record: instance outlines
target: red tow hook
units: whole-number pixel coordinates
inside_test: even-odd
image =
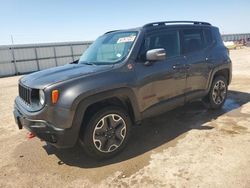
[[[27,138],[30,139],[31,139],[36,136],[34,133],[30,132],[27,133]]]

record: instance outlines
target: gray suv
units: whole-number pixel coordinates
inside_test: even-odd
[[[79,141],[88,154],[97,158],[107,158],[113,156],[123,149],[127,142],[132,126],[140,123],[143,119],[155,116],[182,105],[189,101],[196,99],[202,99],[210,108],[215,109],[221,108],[226,99],[228,86],[231,81],[231,62],[228,51],[224,45],[218,28],[206,22],[190,21],[170,21],[150,23],[135,29],[110,31],[101,36],[86,50],[78,61],[62,66],[41,71],[22,77],[19,81],[19,96],[15,98],[14,115],[17,124],[20,129],[24,127],[41,139],[59,148],[73,147]]]

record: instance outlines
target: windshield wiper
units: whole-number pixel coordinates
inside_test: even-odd
[[[91,62],[81,62],[81,64],[91,65],[96,66],[96,64]]]
[[[88,62],[84,64],[90,65],[92,65],[96,66],[96,64]]]

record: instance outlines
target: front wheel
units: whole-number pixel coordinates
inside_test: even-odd
[[[225,102],[227,96],[228,88],[227,82],[225,78],[222,76],[217,76],[213,81],[213,82],[210,89],[209,93],[207,97],[208,102],[211,109],[217,109],[222,107]]]
[[[122,150],[125,146],[129,136],[131,125],[131,121],[129,116],[126,111],[119,107],[114,106],[112,107],[107,107],[100,110],[95,113],[94,114],[87,123],[86,127],[83,131],[80,136],[80,140],[86,152],[90,155],[98,159],[109,158],[115,155]]]

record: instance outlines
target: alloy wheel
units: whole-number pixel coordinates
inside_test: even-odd
[[[216,82],[213,89],[212,94],[212,96],[214,103],[218,105],[222,103],[225,99],[227,90],[226,85],[222,80],[220,80]]]
[[[97,149],[101,152],[107,153],[115,151],[122,143],[126,135],[126,124],[124,120],[120,115],[116,114],[109,114],[101,118],[95,126],[95,128],[93,134],[93,141],[96,148]]]

